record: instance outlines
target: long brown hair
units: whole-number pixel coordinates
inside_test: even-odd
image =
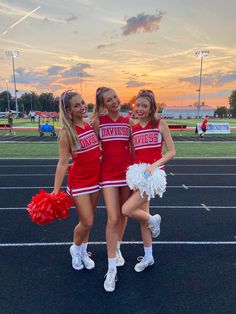
[[[80,94],[76,92],[66,91],[62,93],[62,94],[59,101],[60,117],[61,122],[62,126],[62,129],[66,130],[67,139],[68,139],[71,150],[73,151],[74,148],[79,145],[78,137],[74,127],[73,121],[71,116],[68,111],[69,108],[70,110],[71,103],[70,105],[70,100],[75,96],[79,95]],[[59,136],[59,141],[60,139],[60,134]]]
[[[155,98],[153,91],[149,90],[140,90],[136,98],[136,101],[139,98],[145,98],[149,101],[150,105],[150,117],[153,129],[154,128],[156,128],[158,124],[158,121],[155,116],[157,110],[157,106]]]

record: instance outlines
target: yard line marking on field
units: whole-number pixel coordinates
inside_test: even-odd
[[[207,210],[207,211],[211,211],[209,207],[207,205],[203,204],[201,204],[203,208]]]
[[[152,244],[157,245],[208,245],[236,245],[236,241],[153,241]],[[37,242],[33,243],[0,243],[0,247],[26,247],[45,246],[67,246],[72,244],[72,242]],[[122,241],[122,245],[141,245],[144,243],[141,241]],[[94,242],[89,242],[89,245],[106,245],[106,241],[96,241]]]

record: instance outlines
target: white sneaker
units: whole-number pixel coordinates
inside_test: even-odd
[[[154,260],[153,257],[150,261],[146,261],[144,257],[141,256],[136,259],[140,262],[136,264],[134,268],[135,271],[137,272],[141,272],[143,271],[148,267],[154,264]]]
[[[72,267],[76,270],[82,270],[84,268],[84,264],[83,264],[81,256],[75,249],[74,245],[73,244],[70,248],[70,253],[72,257]]]
[[[108,292],[113,292],[115,289],[116,281],[118,280],[117,276],[117,272],[115,268],[110,268],[106,274],[105,277],[106,278],[104,282],[104,289]]]
[[[84,267],[88,270],[90,270],[94,268],[95,268],[95,262],[90,258],[91,254],[91,252],[85,252],[81,257]]]
[[[121,251],[122,250],[118,249],[116,251],[116,266],[119,267],[123,266],[125,263],[125,261],[121,253]]]
[[[159,236],[160,232],[161,216],[158,214],[157,214],[153,216],[155,220],[155,223],[153,224],[149,224],[149,229],[150,227],[151,233],[153,238],[157,238]]]

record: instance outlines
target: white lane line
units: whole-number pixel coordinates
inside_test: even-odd
[[[170,164],[165,165],[165,167],[196,167],[194,166],[199,167],[236,167],[236,164],[172,164],[168,163]],[[26,168],[37,167],[55,167],[58,165],[56,164],[52,164],[48,165],[44,164],[45,165],[39,164],[40,165],[36,164],[20,165],[13,164],[15,165],[4,164],[6,165],[0,165],[0,167],[9,168],[23,168],[28,167]]]
[[[191,176],[189,175],[194,176],[236,176],[236,173],[176,173],[173,175],[178,176],[189,176],[187,175]]]
[[[202,209],[204,204],[201,204],[201,206],[190,206],[192,205],[186,206],[178,206],[174,205],[168,206],[159,206],[151,205],[150,208],[153,209],[190,209]],[[26,210],[26,206],[24,207],[2,207],[1,206],[0,211],[17,210]],[[236,206],[208,206],[209,209],[236,209]],[[106,206],[100,205],[95,208],[97,209],[106,209]],[[72,209],[76,208],[73,205]]]
[[[183,184],[181,186],[175,185],[177,186],[167,186],[167,188],[177,189],[180,188],[188,189],[191,188],[199,189],[203,189],[207,188],[208,189],[212,188],[217,189],[235,189],[236,187],[236,186],[201,186],[191,186],[189,185],[187,186]],[[27,189],[31,190],[40,189],[53,189],[53,186],[37,186],[33,187],[31,186],[21,187],[17,186],[15,187],[0,187],[0,190],[18,190]],[[66,189],[66,186],[62,186],[62,188]]]
[[[32,177],[39,176],[55,176],[55,173],[50,174],[46,173],[48,174],[1,174],[0,177],[20,177],[18,176],[23,177],[30,177],[34,176]]]
[[[152,244],[157,245],[208,245],[236,245],[236,241],[153,241]],[[67,246],[72,244],[72,242],[44,242],[44,243],[37,242],[35,243],[0,243],[0,247],[26,247],[45,246]],[[141,241],[124,241],[123,240],[122,245],[139,245],[144,243]],[[106,245],[106,241],[98,241],[94,242],[90,242],[87,244],[92,245]]]
[[[167,173],[167,176],[236,176],[236,173],[177,173],[169,172],[171,173]],[[44,176],[55,176],[55,173],[50,173],[40,174],[36,173],[38,174],[0,174],[0,177],[20,177],[18,176],[25,177]]]
[[[28,168],[35,167],[39,168],[37,167],[54,167],[58,166],[56,164],[54,165],[41,165],[33,164],[35,165],[30,164],[28,165],[0,165],[0,167],[7,168],[23,168],[27,167]]]
[[[191,167],[195,166],[200,167],[236,167],[236,164],[219,164],[221,165],[213,164],[169,164],[166,166],[164,167],[173,167],[171,166],[178,167]]]
[[[207,211],[211,211],[209,207],[207,205],[203,204],[201,204],[203,208],[207,210]]]

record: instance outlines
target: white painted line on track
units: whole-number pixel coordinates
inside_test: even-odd
[[[236,173],[176,173],[173,175],[178,176],[236,176]],[[167,174],[168,176],[168,173]]]
[[[171,172],[166,174],[168,175],[166,176],[236,176],[236,173],[186,173],[175,173]],[[0,174],[0,177],[19,177],[17,176],[26,177],[43,176],[55,176],[55,175],[54,171],[53,173],[30,174]]]
[[[169,206],[168,205],[164,206],[160,206],[150,205],[152,206],[148,206],[152,209],[189,209],[203,209],[203,206],[190,206],[192,205],[186,206],[177,206],[173,205]],[[17,210],[26,210],[26,206],[24,207],[4,207],[0,208],[0,211]],[[236,209],[236,206],[206,206],[210,209]],[[106,206],[100,205],[95,208],[97,209],[106,209]],[[76,208],[73,205],[72,209]]]
[[[220,165],[214,164],[167,164],[169,165],[165,165],[165,167],[171,167],[169,166],[173,167],[171,166],[178,167],[191,167],[195,166],[200,167],[236,167],[236,164],[218,164]]]
[[[236,241],[153,241],[152,244],[155,245],[206,245],[236,245]],[[72,244],[72,242],[48,242],[44,243],[37,242],[35,243],[0,243],[0,247],[26,247],[45,246],[67,246]],[[141,245],[144,243],[141,241],[124,241],[123,240],[122,245]],[[100,242],[89,242],[88,245],[106,245],[106,241],[102,241]]]
[[[43,164],[39,165],[35,164],[34,165],[30,164],[28,165],[0,165],[0,167],[7,168],[25,168],[40,167],[56,167],[56,163],[55,165],[41,165]]]
[[[18,176],[23,177],[30,177],[34,176],[32,177],[39,176],[55,176],[55,173],[51,173],[53,174],[1,174],[0,177],[20,177]]]
[[[168,163],[170,164],[165,165],[165,167],[196,167],[194,166],[199,167],[236,167],[236,164],[172,164]],[[3,165],[0,165],[0,167],[9,168],[23,168],[28,167],[26,168],[39,167],[56,167],[57,164],[56,163],[54,164],[49,164],[51,165],[43,164],[34,164],[16,165],[17,164],[11,165],[7,164]]]
[[[187,186],[183,184],[181,186],[175,185],[177,186],[167,186],[167,188],[176,189],[181,188],[181,189],[183,188],[187,190],[187,189],[192,188],[199,189],[203,189],[207,188],[208,189],[212,188],[217,189],[235,189],[236,187],[236,186]],[[33,187],[31,186],[21,187],[17,186],[15,187],[0,187],[0,190],[16,190],[29,189],[33,190],[38,189],[53,189],[53,186],[37,186]],[[67,188],[65,187],[67,186],[62,186],[63,189]]]
[[[207,205],[203,204],[201,204],[203,208],[207,210],[207,211],[211,211],[209,207]]]

